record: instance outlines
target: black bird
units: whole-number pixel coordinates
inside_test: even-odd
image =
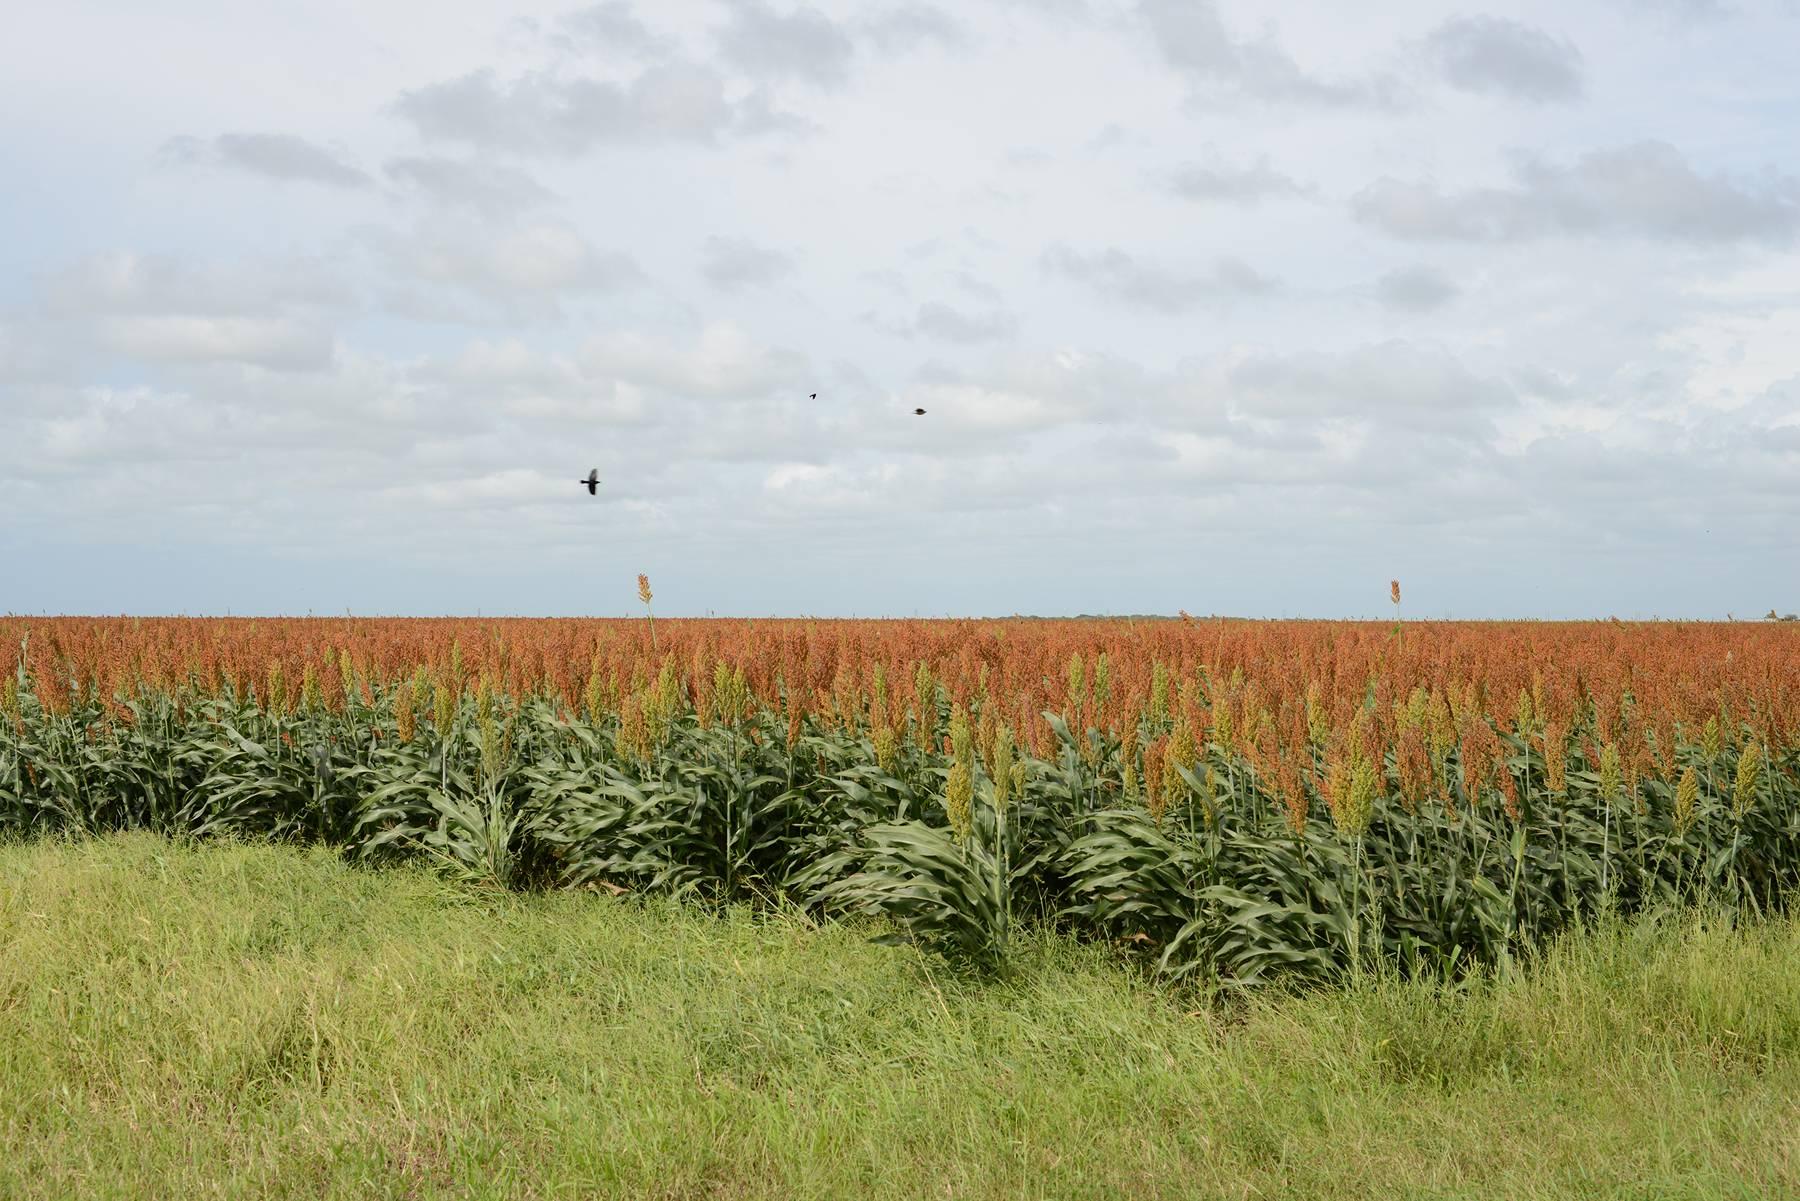
[[[577,482],[585,485],[590,495],[597,495],[597,486],[600,481],[597,472],[597,468],[592,468],[586,478]]]
[[[926,410],[922,408],[915,408],[914,413],[916,415],[926,415]]]
[[[818,395],[815,391],[814,393],[809,394],[809,399],[816,400]]]

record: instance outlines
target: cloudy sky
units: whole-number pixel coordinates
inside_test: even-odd
[[[1159,612],[1348,616],[1382,613],[1395,575],[1411,616],[1753,616],[1800,607],[1800,8],[1795,0],[1599,0],[1570,4],[1204,0],[789,0],[255,4],[65,0],[12,14],[0,61],[0,609],[17,612],[626,613],[645,570],[667,615]],[[606,482],[595,500],[575,483],[593,465]]]

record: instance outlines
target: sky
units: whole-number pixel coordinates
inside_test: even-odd
[[[631,614],[646,571],[659,615],[1224,614],[1281,617],[1386,616],[1395,577],[1409,618],[1757,617],[1800,598],[1800,0],[1593,0],[1570,4],[1191,0],[786,0],[241,4],[64,0],[11,13],[0,66],[0,610],[18,613]]]

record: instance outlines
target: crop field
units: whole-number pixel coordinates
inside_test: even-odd
[[[1800,630],[1776,624],[1246,622],[1244,620],[968,621],[0,618],[0,837],[145,830],[323,844],[361,862],[420,861],[475,889],[585,888],[874,918],[873,927],[977,970],[1005,972],[1018,947],[1043,928],[1113,945],[1157,976],[1214,989],[1270,979],[1331,980],[1373,969],[1448,977],[1506,960],[1595,915],[1646,913],[1696,904],[1778,912],[1800,885]]]

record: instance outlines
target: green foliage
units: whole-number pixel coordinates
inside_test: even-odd
[[[584,1197],[781,1199],[1058,1198],[1152,1201],[1198,1198],[1787,1198],[1799,1195],[1800,919],[1734,921],[1728,911],[1599,923],[1553,938],[1515,969],[1454,982],[1375,971],[1339,989],[1263,989],[1209,1002],[1185,989],[1154,989],[1104,948],[1022,929],[1001,981],[945,971],[910,950],[870,945],[861,921],[817,924],[791,909],[449,887],[417,863],[378,873],[355,869],[327,848],[129,835],[0,845],[0,1197],[16,1200]]]
[[[1354,743],[1334,774],[1311,742],[1320,769],[1276,779],[1234,753],[1224,706],[1203,746],[1154,704],[1134,738],[1072,727],[1063,713],[1041,715],[1055,740],[1040,759],[993,713],[949,699],[927,675],[916,679],[927,726],[807,718],[790,744],[787,715],[758,708],[740,669],[710,669],[711,719],[694,712],[672,658],[649,685],[620,694],[591,676],[577,713],[542,695],[517,701],[481,680],[471,688],[454,656],[439,679],[416,675],[362,693],[271,676],[260,699],[231,687],[107,698],[78,690],[49,707],[21,675],[0,700],[0,833],[21,837],[143,829],[194,837],[231,835],[323,844],[375,863],[421,858],[459,880],[491,888],[596,887],[882,916],[901,935],[984,971],[1004,968],[1026,926],[1049,923],[1124,946],[1160,975],[1229,986],[1276,977],[1329,980],[1390,966],[1432,974],[1509,961],[1597,912],[1655,912],[1699,902],[1761,912],[1783,909],[1800,884],[1800,755],[1712,719],[1668,758],[1671,778],[1631,771],[1613,742],[1577,725],[1554,773],[1530,719],[1490,735],[1492,764],[1470,773],[1444,715],[1408,701],[1416,780],[1403,796],[1397,751],[1382,761]],[[1071,711],[1084,707],[1108,671],[1070,662]],[[1154,742],[1163,749],[1152,789],[1137,756]]]

